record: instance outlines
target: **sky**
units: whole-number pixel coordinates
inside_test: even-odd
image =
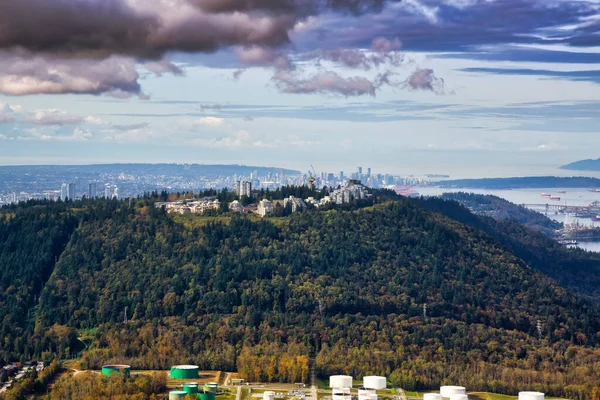
[[[600,0],[80,0],[0,0],[0,165],[139,162],[223,163],[288,167],[302,170],[353,171],[359,165],[388,173],[450,173],[457,176],[502,176],[552,173],[557,166],[580,159],[600,157]]]

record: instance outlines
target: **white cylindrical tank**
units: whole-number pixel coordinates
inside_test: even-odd
[[[381,390],[386,388],[387,386],[387,382],[386,377],[378,376],[365,376],[363,379],[363,384],[364,388],[369,389]]]
[[[466,390],[464,387],[458,386],[442,386],[440,389],[440,393],[441,397],[450,399],[449,398],[453,395],[458,394],[466,394]]]
[[[353,379],[351,376],[340,375],[336,375],[334,376],[330,376],[330,384],[329,386],[334,389],[351,388]]]
[[[468,396],[465,394],[452,394],[454,395],[450,396],[450,400],[468,400]]]
[[[334,388],[332,392],[332,400],[351,400],[351,389],[347,387],[345,388]]]
[[[275,398],[275,392],[271,391],[265,391],[263,394],[263,400],[274,400]]]
[[[377,395],[375,390],[373,389],[359,389],[358,394],[358,399],[361,400],[377,400]]]
[[[544,393],[538,392],[519,392],[518,399],[521,400],[544,400],[545,396]]]
[[[436,393],[427,393],[423,395],[423,400],[441,400],[441,395]]]

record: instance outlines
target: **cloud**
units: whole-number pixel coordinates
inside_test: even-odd
[[[348,49],[344,48],[328,49],[320,49],[305,54],[304,58],[330,61],[345,67],[358,69],[369,70],[380,66],[387,63],[392,66],[397,67],[403,62],[403,55],[397,52],[401,47],[401,41],[397,38],[390,40],[383,38],[374,38],[369,52],[359,49]]]
[[[27,121],[39,125],[69,125],[78,124],[84,121],[84,118],[77,116],[70,115],[61,110],[55,109],[50,109],[46,110],[39,110],[34,113]]]
[[[251,134],[251,133],[245,130],[239,130],[229,135],[211,139],[201,138],[196,138],[191,140],[192,144],[204,147],[229,148],[261,147],[272,147],[275,145],[266,143],[261,140],[256,140]]]
[[[169,73],[173,75],[180,76],[184,74],[184,72],[182,68],[174,64],[167,59],[164,58],[158,61],[151,61],[144,63],[144,67],[151,72],[155,74],[155,76],[161,76],[166,73]]]
[[[125,125],[111,125],[110,128],[117,131],[129,131],[143,129],[150,127],[149,123],[144,122],[144,123],[131,124]]]
[[[431,91],[437,94],[443,94],[445,90],[444,87],[444,83],[443,79],[436,77],[434,71],[431,69],[424,69],[418,68],[408,77],[405,83],[405,87],[414,90],[420,90]]]
[[[90,94],[94,95],[107,94],[116,97],[144,96],[138,81],[139,77],[134,60],[118,57],[112,57],[102,60],[95,61],[72,59],[48,59],[44,57],[21,52],[0,53],[0,93],[15,96],[38,94]]]
[[[284,55],[270,48],[255,46],[250,47],[239,47],[235,50],[238,56],[243,65],[248,66],[263,66],[273,67],[279,70],[285,70],[292,69],[292,62]]]
[[[278,89],[284,93],[305,94],[328,94],[341,95],[346,97],[351,96],[359,96],[366,95],[375,96],[376,88],[372,82],[366,78],[357,76],[353,77],[345,78],[332,71],[325,71],[313,75],[307,78],[301,77],[294,73],[284,72],[280,72],[274,75],[272,79]]]
[[[181,121],[180,124],[187,127],[203,126],[208,127],[214,128],[221,127],[225,125],[225,118],[220,118],[208,116],[197,119],[193,119]]]
[[[536,69],[531,69],[491,68],[465,68],[460,71],[475,73],[488,73],[502,75],[511,75],[534,76],[546,77],[576,81],[588,81],[596,83],[600,83],[600,70],[586,70],[564,71],[559,71]]]
[[[15,113],[19,112],[21,110],[19,106],[15,107],[1,101],[0,102],[0,124],[15,122]]]
[[[543,152],[558,151],[567,149],[568,148],[564,146],[556,143],[551,142],[553,143],[548,143],[537,145],[539,146],[528,147],[524,147],[519,149],[520,152]]]
[[[598,10],[598,3],[594,1],[530,0],[407,0],[399,3],[391,3],[378,14],[368,14],[350,24],[347,18],[336,16],[326,16],[316,31],[303,32],[298,39],[306,46],[314,46],[319,43],[318,38],[328,38],[325,42],[330,48],[338,47],[349,48],[365,47],[374,36],[402,38],[405,49],[415,51],[441,52],[446,51],[473,51],[475,46],[524,43],[547,44],[565,44],[575,46],[600,46]]]
[[[219,104],[201,104],[199,107],[200,110],[204,111],[208,110],[213,111],[221,111],[223,107]]]
[[[113,55],[128,55],[143,59],[156,59],[171,51],[194,52],[212,52],[224,47],[240,45],[276,47],[290,42],[288,34],[300,20],[329,10],[348,11],[357,15],[381,10],[386,1],[382,0],[266,0],[255,1],[239,0],[66,0],[20,0],[0,2],[0,24],[2,31],[0,38],[0,48],[11,49],[19,47],[34,52],[73,57],[105,57]]]

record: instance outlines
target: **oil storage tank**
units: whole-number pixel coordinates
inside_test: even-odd
[[[275,392],[271,391],[265,391],[263,394],[263,400],[275,400]]]
[[[545,396],[544,393],[538,392],[519,392],[518,396],[518,400],[544,400]]]
[[[103,376],[109,377],[113,375],[114,374],[119,374],[128,377],[130,376],[131,368],[129,365],[106,365],[102,367],[102,371],[101,372]]]
[[[468,396],[465,394],[453,394],[450,398],[450,400],[468,400]]]
[[[199,367],[194,365],[178,365],[176,366],[172,366],[170,372],[170,377],[174,379],[195,379],[199,377],[198,373],[199,371]]]
[[[209,382],[204,384],[204,391],[205,391],[217,394],[216,393],[218,392],[218,383],[213,382]]]
[[[442,386],[440,389],[440,394],[442,398],[450,399],[452,395],[461,394],[466,394],[466,390],[464,387],[458,386]]]
[[[441,395],[437,393],[427,393],[423,395],[423,400],[441,400]]]
[[[187,393],[187,394],[191,394],[196,395],[198,392],[198,383],[192,382],[188,383],[185,383],[183,386],[183,391]]]
[[[386,377],[380,376],[365,376],[363,379],[363,386],[365,389],[376,390],[381,390],[386,389],[387,385],[387,381]]]
[[[215,400],[216,396],[216,393],[204,390],[203,388],[202,390],[198,390],[197,396],[199,400]]]
[[[188,394],[184,391],[172,391],[170,392],[169,393],[169,400],[178,400],[185,399]]]
[[[330,385],[329,385],[332,389],[336,389],[351,388],[353,380],[352,376],[340,375],[333,375],[335,376],[330,376]]]

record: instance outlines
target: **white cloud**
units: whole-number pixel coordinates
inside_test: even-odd
[[[523,147],[518,150],[521,152],[539,152],[567,150],[567,147],[557,143],[551,142],[553,143],[541,144],[537,146],[529,147]]]

